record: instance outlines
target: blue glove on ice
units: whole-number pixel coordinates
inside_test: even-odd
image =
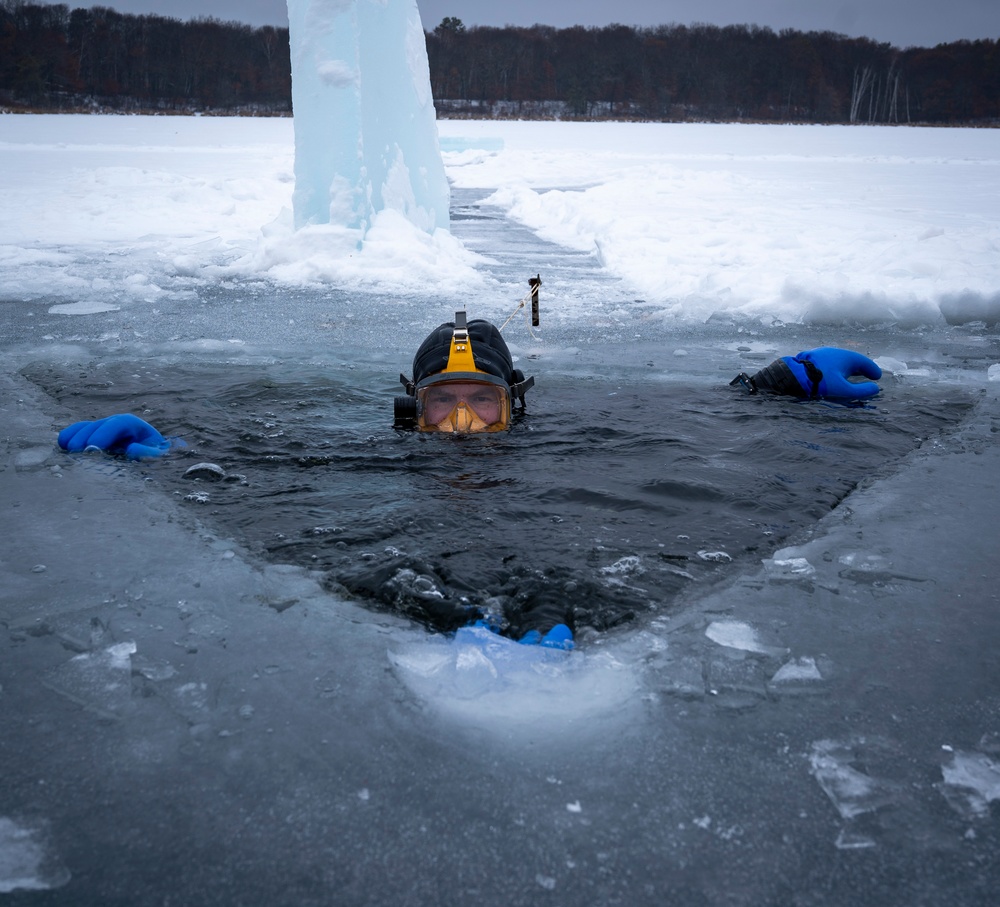
[[[153,426],[132,414],[118,414],[94,421],[83,421],[75,423],[62,430],[58,436],[58,444],[62,449],[73,452],[95,449],[116,453],[124,453],[128,459],[140,459],[160,456],[171,448],[171,442],[163,437]]]
[[[529,630],[518,642],[524,645],[538,645],[542,647],[569,650],[574,648],[573,632],[566,624],[559,623],[552,627],[544,636],[537,630]],[[475,621],[471,626],[486,629],[499,635],[499,629],[494,623],[482,618]]]
[[[827,398],[841,400],[857,400],[870,398],[879,393],[879,385],[873,380],[851,381],[852,377],[879,379],[883,375],[880,367],[871,359],[855,351],[832,347],[821,347],[776,360],[752,376],[740,375],[732,383],[743,383],[751,392],[766,391],[808,398]]]
[[[537,630],[531,630],[520,639],[519,643],[527,645],[538,645],[542,647],[570,650],[574,647],[573,633],[567,625],[561,623],[554,626],[544,636]]]

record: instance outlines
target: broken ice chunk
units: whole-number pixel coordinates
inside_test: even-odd
[[[226,474],[223,468],[217,464],[205,462],[201,462],[190,467],[183,473],[183,477],[189,479],[203,479],[211,481],[218,481],[225,478]]]
[[[709,562],[722,563],[732,561],[732,557],[727,552],[716,550],[698,550],[697,555],[701,560]]]
[[[941,790],[951,806],[958,812],[968,818],[985,817],[989,812],[989,804],[995,800],[1000,800],[1000,764],[982,753],[955,752],[949,764],[942,766],[943,784]]]
[[[843,819],[850,819],[867,812],[872,812],[892,802],[894,798],[889,785],[870,776],[851,765],[855,758],[852,745],[830,740],[821,740],[813,744],[810,760],[812,773]]]
[[[769,655],[784,654],[788,650],[766,645],[759,638],[755,630],[748,624],[738,621],[713,621],[705,631],[706,636],[714,642],[727,647],[755,653]]]
[[[738,655],[731,657],[723,657],[709,662],[706,666],[706,677],[709,691],[713,698],[714,705],[726,709],[740,711],[755,708],[765,699],[766,691],[758,660]]]
[[[813,695],[827,692],[827,686],[823,683],[824,677],[814,657],[803,656],[786,661],[773,675],[767,685],[770,694],[785,697],[790,696]]]
[[[777,557],[763,560],[764,567],[769,577],[773,580],[797,580],[812,576],[817,571],[805,557],[792,557],[782,558]]]
[[[798,658],[792,659],[781,666],[772,678],[771,683],[792,683],[806,681],[819,681],[823,679],[814,658],[805,656]]]
[[[700,658],[693,656],[681,656],[669,660],[664,671],[663,684],[663,691],[681,698],[699,699],[705,696],[705,683],[702,663]]]
[[[835,842],[835,847],[840,850],[854,850],[871,848],[876,846],[875,840],[869,836],[845,828],[840,831]]]
[[[105,715],[117,716],[131,701],[131,657],[136,651],[136,644],[131,641],[119,643],[95,652],[80,654],[45,674],[44,683],[52,689],[84,707]]]
[[[48,845],[45,826],[40,823],[27,824],[0,815],[0,894],[6,894],[18,890],[36,891],[53,889],[66,884],[70,878],[70,873]]]

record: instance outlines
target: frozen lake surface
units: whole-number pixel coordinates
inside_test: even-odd
[[[277,268],[275,250],[305,241],[279,235],[291,124],[93,119],[77,138],[48,132],[88,118],[0,118],[6,193],[23,201],[20,216],[0,214],[5,294],[0,306],[4,430],[0,691],[0,890],[9,904],[443,903],[992,904],[998,881],[1000,754],[996,505],[998,481],[996,214],[981,199],[997,179],[997,139],[972,133],[966,162],[957,163],[962,131],[818,130],[847,146],[809,154],[779,130],[664,130],[661,151],[609,126],[572,153],[550,141],[558,126],[522,124],[441,124],[452,191],[452,234],[427,245],[402,233],[355,275],[317,249],[310,270]],[[503,438],[441,440],[391,430],[392,398],[421,338],[458,308],[502,322],[537,272],[542,276],[542,325],[532,335],[519,315],[504,332],[521,368],[537,377],[526,416]],[[886,370],[882,394],[865,408],[751,398],[727,386],[734,373],[824,343],[872,354]],[[59,453],[53,442],[59,427],[118,411],[137,412],[190,447],[152,464]],[[816,224],[816,208],[836,197],[835,171],[857,186],[874,162],[892,176],[896,200],[855,198],[854,217],[944,233],[843,252],[838,278],[829,262],[838,233]],[[500,609],[517,628],[565,615],[578,626],[578,650],[552,654],[437,635],[474,609]],[[744,187],[685,220],[690,236],[654,228],[663,197],[607,215],[599,186],[629,187],[625,164],[693,202],[713,184]],[[638,244],[650,255],[683,241],[669,292],[651,265],[618,264]],[[889,291],[872,261],[894,244],[908,263],[907,289]],[[960,247],[964,279],[922,247],[953,234],[978,237]],[[795,302],[760,275],[771,267],[817,285],[809,300]],[[736,226],[780,179],[773,212],[755,231]],[[141,195],[163,219],[156,236],[136,233]],[[594,241],[556,234],[557,210],[564,226],[588,218]],[[223,481],[183,477],[198,462],[219,464]],[[66,209],[63,178],[74,168],[79,204]],[[795,265],[785,251],[791,233],[806,224]],[[728,267],[739,273],[728,292],[717,282]],[[697,236],[715,218],[716,239]]]

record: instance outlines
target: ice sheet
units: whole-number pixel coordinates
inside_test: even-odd
[[[5,341],[0,393],[4,546],[0,547],[0,751],[7,839],[35,842],[64,868],[51,876],[22,851],[2,883],[66,884],[52,895],[79,905],[171,898],[193,906],[237,898],[304,905],[447,900],[452,895],[489,906],[556,897],[566,903],[793,903],[818,891],[831,903],[941,902],[991,905],[997,888],[995,798],[998,633],[995,514],[1000,470],[997,335],[985,325],[902,327],[961,289],[951,268],[912,277],[913,298],[900,295],[900,327],[880,332],[853,327],[851,308],[828,333],[845,343],[879,339],[907,387],[962,387],[978,401],[957,428],[868,476],[834,511],[742,576],[714,558],[723,576],[642,622],[586,638],[548,674],[525,662],[508,674],[498,657],[474,657],[406,622],[347,601],[308,570],[278,566],[199,523],[199,511],[154,493],[150,470],[209,462],[206,457],[152,466],[61,454],[51,441],[75,417],[76,381],[100,381],[110,360],[125,362],[153,388],[187,355],[239,371],[254,355],[283,368],[313,354],[328,325],[356,313],[334,292],[360,296],[369,333],[428,316],[472,274],[493,305],[511,295],[470,264],[451,271],[430,250],[427,267],[405,274],[411,246],[387,239],[394,263],[332,261],[320,289],[298,297],[258,254],[257,231],[291,203],[290,122],[3,117],[0,225]],[[972,281],[992,282],[997,257],[967,231],[993,242],[994,136],[940,130],[811,130],[781,134],[801,144],[793,161],[779,161],[766,131],[717,128],[627,130],[536,124],[457,124],[445,128],[505,142],[448,164],[452,178],[496,190],[515,172],[540,199],[567,174],[585,200],[637,154],[680,186],[705,187],[700,172],[721,167],[723,182],[813,187],[818,211],[853,179],[856,216],[882,227],[841,251],[848,282],[877,281],[897,229],[904,259],[954,231],[969,244],[952,250]],[[564,333],[517,352],[566,369],[579,360],[580,385],[597,389],[600,366],[673,303],[616,291],[611,311],[585,256],[587,294],[566,292],[552,312]],[[651,382],[728,381],[732,356],[767,357],[803,333],[777,325],[765,337],[732,324],[693,322],[669,340],[670,368],[648,369]],[[711,197],[702,215],[689,194],[690,239],[672,225],[678,253],[636,264],[636,285],[647,270],[689,276],[723,203]],[[723,219],[715,225],[721,253],[767,258],[792,232],[736,230]],[[772,254],[801,283],[827,280],[821,219],[800,256]],[[48,397],[17,369],[46,359],[74,367],[60,400]],[[725,282],[731,293],[706,285],[690,311],[735,314],[753,280]],[[816,310],[783,296],[769,302],[769,315],[796,321]],[[415,294],[412,306],[358,289],[352,277]],[[608,580],[644,581],[632,561],[615,560]],[[728,642],[761,641],[770,651],[718,644],[705,631],[714,624]],[[583,213],[576,200],[556,196],[538,210]],[[315,360],[350,372],[348,349]],[[380,353],[389,396],[396,351]],[[787,412],[779,403],[763,416],[780,425]],[[617,237],[643,239],[626,218]],[[777,191],[775,209],[799,202]],[[85,310],[101,300],[118,311]]]

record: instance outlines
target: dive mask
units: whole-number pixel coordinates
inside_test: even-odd
[[[467,433],[503,431],[509,426],[511,410],[510,394],[506,383],[482,373],[447,373],[430,379],[416,388],[416,423],[419,430]]]

